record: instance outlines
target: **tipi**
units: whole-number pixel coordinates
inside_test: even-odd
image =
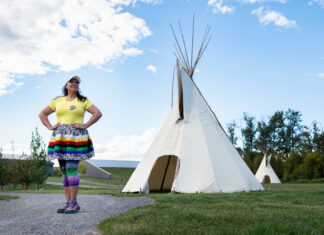
[[[245,163],[230,141],[216,117],[197,87],[192,78],[193,71],[204,49],[204,44],[203,42],[194,65],[187,66],[184,64],[190,64],[188,58],[185,62],[184,55],[180,59],[182,64],[177,60],[178,101],[173,106],[164,124],[150,147],[125,186],[122,192],[143,192],[148,193],[151,191],[170,191],[184,193],[197,193],[232,192],[258,190],[263,190],[262,186],[257,180]],[[180,46],[177,51],[183,55]]]
[[[270,181],[270,183],[281,183],[280,179],[278,177],[273,169],[270,164],[271,156],[270,154],[267,158],[266,154],[265,154],[261,163],[259,167],[255,176],[260,183],[265,183],[266,176],[267,177],[269,177]]]

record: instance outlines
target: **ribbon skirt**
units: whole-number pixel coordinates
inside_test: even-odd
[[[83,130],[74,128],[69,124],[61,124],[57,129],[53,131],[53,133],[49,142],[48,149],[47,159],[50,160],[56,159],[63,160],[85,160],[90,158],[94,156],[94,150],[92,142],[87,130]]]

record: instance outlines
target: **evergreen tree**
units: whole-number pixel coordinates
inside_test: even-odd
[[[1,189],[3,189],[3,186],[7,184],[8,182],[8,168],[7,170],[8,161],[7,159],[3,159],[2,152],[2,148],[0,148],[0,181]]]
[[[312,124],[313,135],[312,144],[313,142],[313,147],[314,151],[321,153],[323,156],[324,154],[324,131],[319,129],[318,125],[316,121],[315,120]]]
[[[39,189],[40,185],[44,183],[48,176],[47,174],[48,168],[48,163],[46,159],[47,154],[45,144],[43,141],[41,136],[39,135],[37,127],[36,128],[35,132],[36,133],[32,132],[32,138],[30,146],[31,154],[31,159],[33,163],[32,166],[33,170],[32,175],[32,182],[36,183]]]
[[[243,147],[245,154],[245,155],[249,153],[253,152],[254,146],[254,142],[256,138],[256,131],[255,122],[254,124],[255,117],[251,116],[247,116],[249,115],[245,113],[243,115],[243,119],[245,123],[245,128],[242,128],[241,131],[243,139]]]

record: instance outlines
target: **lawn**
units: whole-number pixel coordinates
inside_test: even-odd
[[[107,194],[116,196],[131,197],[145,196],[153,198],[156,202],[155,204],[137,208],[115,217],[108,218],[100,223],[97,227],[105,234],[230,234],[324,234],[324,183],[323,179],[309,181],[305,180],[297,183],[273,184],[264,184],[265,191],[259,192],[200,194],[179,194],[155,193],[142,195],[136,194],[121,194],[119,190],[113,190],[89,188],[79,188],[79,194]],[[43,185],[41,189],[37,189],[36,185],[32,185],[26,193],[54,193],[63,194],[62,186],[48,185]],[[123,169],[116,169],[115,174],[109,168],[108,172],[112,173],[116,184],[121,179],[127,181],[132,171]],[[91,182],[113,184],[112,181],[92,178]],[[18,185],[16,189],[7,187],[4,191],[22,192]]]
[[[127,212],[119,216],[110,218],[101,222],[98,228],[108,234],[219,234],[324,234],[324,184],[283,184],[279,185],[265,185],[266,191],[261,192],[239,193],[197,194],[153,194],[145,195],[156,200],[156,204],[138,208]]]
[[[104,170],[108,172],[112,175],[111,179],[105,179],[90,177],[84,176],[80,176],[81,179],[85,179],[95,183],[108,184],[120,186],[120,185],[124,186],[127,182],[131,175],[135,169],[136,168],[101,168]],[[48,181],[55,182],[62,182],[61,177],[58,176],[48,177]],[[80,183],[86,185],[88,185],[85,183]]]

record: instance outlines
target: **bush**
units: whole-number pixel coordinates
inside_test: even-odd
[[[324,156],[322,155],[318,152],[313,152],[315,153],[310,153],[306,155],[303,162],[296,171],[296,175],[297,174],[303,178],[309,179],[320,178],[324,177]]]
[[[53,171],[53,175],[56,176],[62,176],[62,173],[59,167],[54,167]]]
[[[82,174],[86,174],[86,167],[83,161],[80,161],[78,167],[78,172]]]

